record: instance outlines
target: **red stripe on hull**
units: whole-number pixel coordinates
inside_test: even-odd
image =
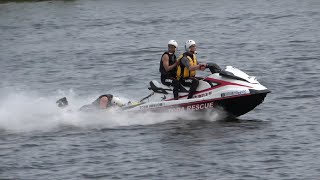
[[[230,85],[240,86],[244,87],[253,88],[249,86],[248,86],[235,83],[225,81],[212,78],[206,78],[203,80],[206,80],[212,82],[217,83],[219,84],[215,86],[211,88],[210,88],[200,91],[196,92],[195,95],[198,94],[209,91],[222,87]],[[183,98],[188,96],[189,95],[185,95],[183,96],[179,96],[179,98]],[[175,99],[172,98],[170,99],[164,100],[166,101],[170,101]]]

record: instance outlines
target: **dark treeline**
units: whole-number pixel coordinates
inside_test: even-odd
[[[61,1],[67,1],[65,2],[72,1],[76,1],[74,0],[0,0],[0,4],[3,3],[8,3],[13,2],[17,3],[24,2],[46,2]]]

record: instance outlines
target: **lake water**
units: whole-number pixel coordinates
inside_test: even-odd
[[[127,1],[102,0],[88,1],[82,0],[18,1],[0,1],[0,179],[269,179],[318,179],[320,174],[320,118],[320,1],[316,0],[243,0],[217,1],[207,0],[189,1],[171,1],[139,0]],[[231,65],[257,77],[260,82],[272,91],[261,105],[249,113],[240,117],[236,120],[222,119],[218,116],[205,119],[192,115],[178,117],[171,114],[87,114],[76,112],[70,113],[59,110],[54,101],[66,95],[74,109],[92,101],[101,94],[110,93],[126,99],[137,100],[149,94],[147,88],[150,80],[159,78],[159,60],[170,38],[179,42],[178,54],[182,52],[185,40],[192,39],[198,43],[198,59],[202,62],[214,62],[222,66]]]

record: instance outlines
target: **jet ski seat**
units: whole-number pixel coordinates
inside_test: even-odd
[[[168,91],[172,91],[173,91],[173,87],[171,86],[167,86],[162,84],[155,80],[151,80],[149,84],[150,84],[149,90],[152,90],[157,93],[169,94]],[[180,84],[180,88],[179,92],[188,92],[189,88],[190,87],[185,87],[181,85]],[[169,92],[171,93],[173,92]]]

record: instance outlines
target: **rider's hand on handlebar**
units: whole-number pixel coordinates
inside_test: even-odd
[[[207,64],[199,64],[201,72],[202,70],[203,72],[206,68]]]

